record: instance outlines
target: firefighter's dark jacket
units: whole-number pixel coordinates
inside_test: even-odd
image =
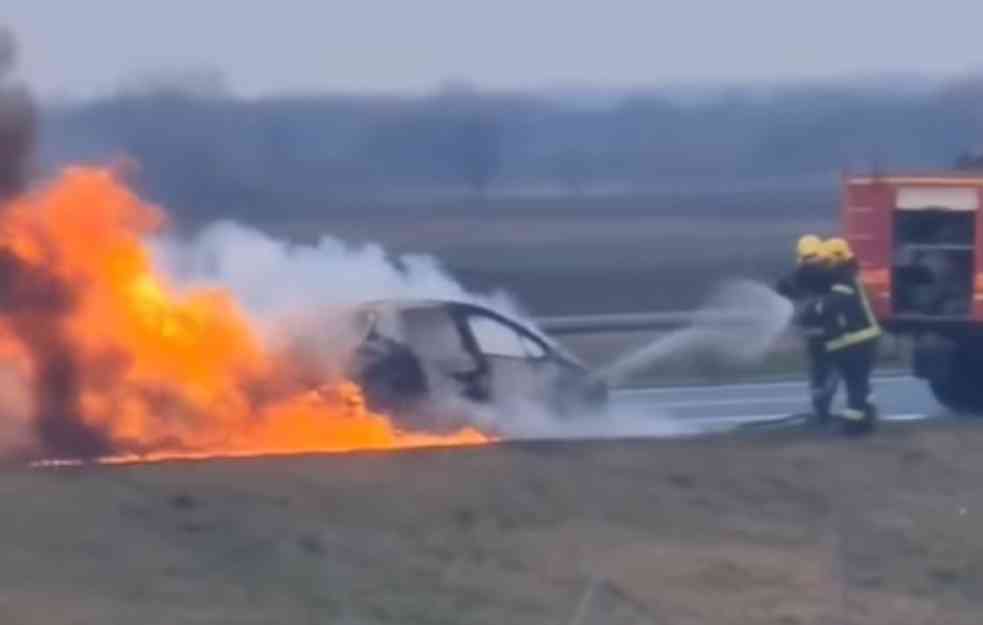
[[[794,300],[800,300],[825,294],[830,285],[830,276],[827,269],[817,264],[803,263],[798,266],[794,272],[778,281],[775,290],[784,297]]]
[[[810,343],[814,343],[820,348],[825,336],[824,321],[820,311],[819,301],[828,293],[830,285],[830,274],[827,268],[817,264],[804,263],[799,265],[794,272],[783,278],[777,283],[775,288],[778,293],[796,303],[795,323]]]
[[[856,271],[843,271],[836,274],[828,295],[817,303],[817,312],[821,318],[825,336],[827,351],[834,352],[881,337],[882,331],[874,315],[864,287],[856,277]]]

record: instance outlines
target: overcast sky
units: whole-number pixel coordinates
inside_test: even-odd
[[[22,51],[21,74],[44,94],[84,95],[113,88],[124,78],[147,70],[207,65],[224,71],[233,89],[248,94],[303,90],[426,90],[449,78],[467,78],[480,86],[496,88],[536,87],[571,83],[610,86],[656,85],[684,81],[732,81],[838,77],[877,73],[958,74],[983,67],[983,0],[936,0],[932,3],[903,0],[508,0],[236,0],[3,0],[0,21],[7,21],[20,36]]]

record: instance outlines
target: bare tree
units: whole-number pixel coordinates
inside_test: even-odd
[[[492,114],[481,111],[467,111],[453,116],[449,121],[449,131],[441,152],[451,171],[476,192],[484,194],[492,180],[499,174],[502,164],[502,143],[503,135],[501,125]]]

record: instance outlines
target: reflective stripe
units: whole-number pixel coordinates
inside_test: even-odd
[[[869,340],[879,337],[881,334],[881,330],[878,326],[874,326],[855,332],[845,334],[826,343],[826,349],[829,351],[836,351]]]
[[[866,320],[867,328],[855,332],[847,333],[827,342],[826,347],[828,351],[835,351],[879,337],[882,333],[880,326],[874,315],[865,291],[858,278],[854,277],[854,289],[845,285],[838,284],[833,286],[831,290],[846,294],[858,293]]]
[[[875,328],[880,329],[880,327],[870,305],[866,292],[861,283],[859,283],[857,277],[853,280],[859,291],[869,326]]]
[[[849,421],[864,421],[865,416],[864,412],[857,410],[847,408],[843,410],[841,414],[842,418]]]

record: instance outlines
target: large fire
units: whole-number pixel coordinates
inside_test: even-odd
[[[145,239],[164,226],[164,213],[138,199],[107,170],[76,167],[52,183],[11,202],[0,216],[0,358],[25,379],[32,399],[29,417],[45,453],[56,456],[111,461],[228,455],[341,451],[484,443],[489,439],[475,429],[444,436],[399,431],[386,417],[367,411],[358,386],[343,380],[323,380],[319,386],[289,356],[266,346],[260,334],[227,291],[217,290],[180,290],[154,267]]]

